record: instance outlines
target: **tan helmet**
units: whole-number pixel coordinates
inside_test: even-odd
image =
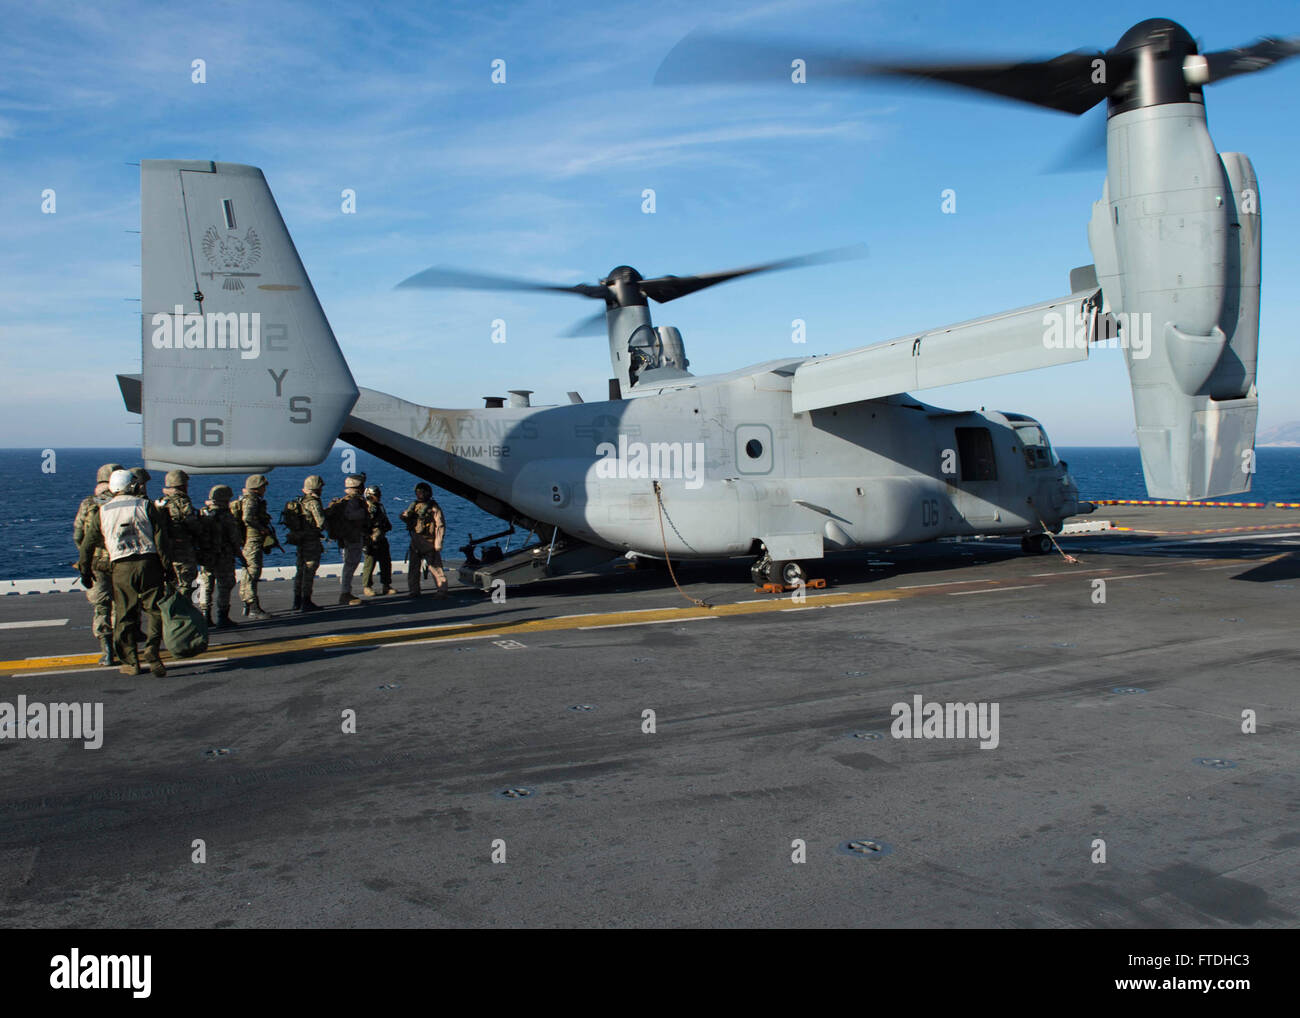
[[[228,485],[220,484],[212,487],[209,493],[208,499],[214,502],[227,503],[233,498],[233,491]]]
[[[311,475],[306,478],[303,485],[303,492],[315,492],[319,493],[323,488],[324,481],[322,477],[318,475]]]
[[[265,475],[259,474],[254,474],[247,477],[244,487],[246,491],[251,491],[266,488],[268,483]]]
[[[108,483],[113,472],[124,469],[122,464],[110,463],[102,465],[98,470],[96,477],[96,483]]]
[[[171,488],[185,488],[188,484],[189,476],[184,470],[176,469],[167,472],[164,479],[164,487]]]
[[[345,482],[345,489],[350,490],[361,489],[364,485],[366,477],[362,474],[353,474],[346,477]]]

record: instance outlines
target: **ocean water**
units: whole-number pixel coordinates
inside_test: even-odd
[[[115,461],[130,467],[141,463],[139,449],[57,449],[53,473],[42,472],[42,449],[0,450],[0,468],[8,481],[6,498],[0,499],[0,579],[44,578],[71,575],[76,552],[72,537],[73,521],[80,501],[93,491],[95,474],[101,464]],[[394,562],[403,561],[408,551],[408,535],[397,515],[414,500],[413,488],[421,479],[359,450],[347,450],[355,456],[355,472],[367,474],[367,484],[378,484],[394,530],[388,535]],[[283,544],[285,528],[279,524],[280,509],[301,491],[303,479],[314,473],[324,478],[323,503],[343,493],[344,472],[341,451],[336,449],[326,461],[314,467],[278,468],[268,474],[267,506]],[[444,510],[448,530],[443,553],[450,559],[462,558],[459,549],[471,532],[478,538],[507,529],[505,524],[464,500],[434,487],[434,495]],[[200,509],[212,486],[228,484],[238,498],[247,475],[192,475],[188,493]],[[293,566],[295,550],[285,543],[286,553],[270,552],[266,566]],[[147,491],[151,498],[162,497],[162,472],[154,472]],[[341,562],[342,556],[336,544],[326,544],[324,562]],[[528,535],[517,531],[510,547],[519,548]]]
[[[81,499],[93,489],[95,472],[103,462],[120,462],[129,466],[139,463],[138,449],[56,449],[52,473],[42,468],[49,460],[37,449],[0,450],[0,466],[7,483],[0,504],[0,580],[68,576],[77,553],[71,537],[73,518]],[[1066,460],[1084,498],[1146,499],[1139,454],[1135,447],[1058,448],[1058,454]],[[389,536],[395,562],[403,560],[407,550],[407,533],[396,516],[412,501],[417,478],[364,452],[355,451],[355,469],[381,488],[395,530]],[[1263,501],[1300,501],[1300,448],[1265,448],[1259,450],[1253,492],[1236,500]],[[279,468],[269,474],[268,506],[277,522],[280,508],[300,491],[303,478],[316,472],[326,480],[325,500],[342,493],[344,473],[340,450],[335,450],[327,461],[312,468]],[[435,495],[446,513],[448,558],[460,558],[458,549],[471,533],[480,537],[506,529],[503,523],[460,498],[435,488]],[[244,476],[195,475],[190,486],[192,498],[200,507],[212,485],[228,483],[238,496]],[[292,548],[288,554],[270,553],[268,565],[293,565]],[[149,488],[151,497],[160,497],[163,477],[156,475]],[[325,562],[342,561],[336,545],[327,545]],[[517,532],[511,539],[510,548],[519,548],[528,535]]]

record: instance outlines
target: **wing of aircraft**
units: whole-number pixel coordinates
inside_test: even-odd
[[[1088,291],[1010,311],[806,361],[796,369],[792,384],[792,411],[799,412],[1084,360],[1088,357],[1089,341],[1096,338],[1102,323],[1096,288]]]

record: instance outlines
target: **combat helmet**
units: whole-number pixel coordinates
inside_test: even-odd
[[[169,488],[184,488],[188,486],[189,476],[186,471],[179,469],[174,469],[166,473],[164,480],[164,487]]]
[[[417,496],[423,493],[427,497],[432,497],[432,488],[427,482],[420,482],[415,487],[415,492]]]
[[[244,485],[245,491],[252,491],[268,487],[267,477],[261,474],[254,474],[247,477]]]
[[[219,484],[212,487],[207,498],[211,501],[219,503],[228,503],[233,497],[233,490],[227,485],[223,484]]]
[[[312,492],[319,493],[323,488],[324,482],[322,477],[318,475],[310,475],[304,481],[303,488],[304,492]]]
[[[96,483],[105,483],[109,482],[112,474],[116,471],[125,469],[121,464],[112,463],[102,465],[98,470],[96,477]]]

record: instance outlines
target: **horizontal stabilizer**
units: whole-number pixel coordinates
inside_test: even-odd
[[[799,412],[1084,360],[1088,357],[1088,338],[1097,329],[1098,299],[1094,290],[967,322],[803,362],[796,370],[792,383],[793,411]]]
[[[147,160],[142,162],[142,376],[143,450],[146,462],[176,464],[197,472],[233,471],[248,465],[311,465],[325,459],[359,393],[260,169],[229,163]]]

